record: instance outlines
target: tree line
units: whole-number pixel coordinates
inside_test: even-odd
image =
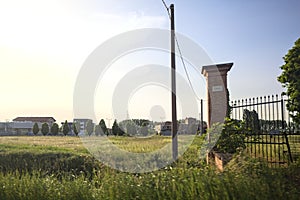
[[[41,127],[42,128],[39,128],[38,123],[34,123],[32,130],[33,134],[36,135],[40,132],[44,135],[48,135],[49,134],[54,135],[58,135],[59,133],[63,133],[64,135],[68,135],[71,130],[68,124],[67,119],[60,128],[57,123],[53,123],[51,127],[50,127],[48,123],[43,123]],[[78,135],[78,130],[76,126],[74,124],[73,128],[73,131],[75,135]]]
[[[148,135],[149,131],[148,126],[151,122],[149,120],[141,119],[125,120],[119,123],[115,119],[111,129],[106,126],[104,119],[101,119],[99,124],[94,125],[91,120],[86,122],[84,129],[84,134],[90,136],[94,133],[97,136],[102,136],[106,135],[107,136],[112,135],[117,136],[121,136],[138,135],[136,134],[144,135]],[[43,123],[40,129],[38,123],[34,123],[32,130],[33,134],[36,135],[40,132],[44,135],[58,135],[61,133],[66,136],[71,133],[78,136],[80,132],[80,125],[78,122],[70,123],[66,120],[65,121],[60,128],[57,123],[53,123],[50,128],[49,123]]]

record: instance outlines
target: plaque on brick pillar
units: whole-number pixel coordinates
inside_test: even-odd
[[[223,64],[220,64],[205,66],[202,67],[202,73],[205,77],[206,78],[208,106],[208,126],[210,127],[215,123],[223,123],[228,111],[228,100],[227,77],[227,72],[230,71],[231,67],[232,67],[233,63],[227,63]]]

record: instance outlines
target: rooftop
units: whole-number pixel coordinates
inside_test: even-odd
[[[27,121],[28,122],[53,122],[51,121],[55,122],[56,120],[52,117],[18,117],[12,120],[15,122],[23,122]]]

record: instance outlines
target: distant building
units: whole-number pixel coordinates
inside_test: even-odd
[[[41,129],[43,123],[47,123],[50,128],[56,120],[52,117],[18,117],[14,119],[13,118],[12,122],[0,122],[0,135],[25,135],[32,134],[32,130],[34,123],[37,123],[40,129]]]
[[[27,135],[32,133],[33,123],[31,122],[0,122],[0,135]]]
[[[0,135],[7,135],[12,134],[12,129],[11,122],[0,122]]]
[[[47,123],[49,126],[50,127],[57,121],[52,117],[18,117],[14,119],[11,121],[16,122],[24,122],[22,123],[28,122],[32,122],[33,124],[35,123],[39,124],[38,125],[40,129],[43,123]]]
[[[199,122],[196,118],[188,117],[186,118],[179,124],[178,129],[178,134],[192,134],[192,135],[197,133],[199,126]]]
[[[185,123],[185,124],[189,125],[194,124],[198,123],[197,122],[196,118],[188,117],[187,118],[186,117],[184,121]]]
[[[80,125],[80,129],[78,130],[79,134],[84,134],[86,129],[86,126],[89,121],[93,124],[93,120],[91,119],[73,119],[73,123],[78,123]]]
[[[163,123],[156,124],[154,128],[157,133],[164,136],[169,136],[171,135],[172,123],[173,122],[167,121],[165,122],[161,122]]]
[[[200,133],[201,129],[201,125],[200,121],[195,118],[193,118],[189,117],[179,121],[177,126],[178,130],[177,134],[183,135],[187,134],[192,135],[199,133]],[[165,122],[157,123],[156,123],[154,127],[154,129],[158,134],[166,136],[170,136],[171,134],[172,126],[172,122],[168,121]],[[203,132],[205,132],[207,127],[206,122],[203,122]]]

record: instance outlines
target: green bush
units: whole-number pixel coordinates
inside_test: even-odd
[[[241,149],[245,148],[244,140],[245,138],[245,132],[243,124],[245,124],[242,122],[237,120],[229,119],[231,118],[226,118],[224,124],[222,125],[222,129],[220,134],[213,149],[221,153],[236,153],[238,149],[243,148]]]

